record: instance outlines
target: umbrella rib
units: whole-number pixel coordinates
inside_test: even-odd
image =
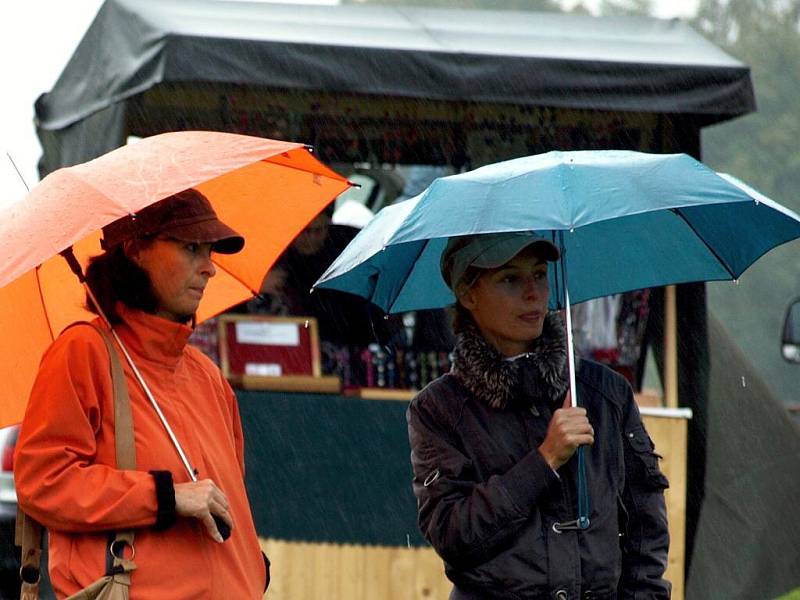
[[[255,296],[260,293],[254,290],[240,277],[235,274],[230,270],[226,268],[222,265],[215,261],[213,261],[215,266],[223,271],[245,287],[247,289]]]
[[[304,168],[294,165],[285,164],[281,163],[274,163],[269,160],[271,159],[261,159],[261,162],[267,163],[271,165],[289,169],[297,170],[303,172],[308,173],[314,176],[321,177],[334,181],[344,182],[352,186],[348,180],[344,178],[338,179],[329,175],[324,174],[316,172],[310,169]]]
[[[43,310],[44,316],[50,335],[51,339],[55,340],[55,337],[52,325],[46,305],[44,297],[42,291],[41,283],[39,275],[39,267],[37,266],[34,270],[36,279],[36,283],[37,291],[39,295]]]
[[[737,275],[735,275],[727,263],[717,252],[713,247],[708,244],[704,238],[684,215],[677,209],[670,210],[679,217],[692,231],[695,235],[704,245],[707,249],[725,269],[732,279],[737,279]]]

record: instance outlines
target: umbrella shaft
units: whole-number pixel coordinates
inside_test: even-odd
[[[577,407],[577,397],[575,372],[574,344],[573,340],[571,314],[571,308],[567,282],[564,280],[564,287],[566,310],[565,309],[566,323],[567,347],[567,352],[569,375],[569,380],[571,396],[571,403],[572,407]]]
[[[116,331],[112,327],[111,331],[117,341],[142,388],[151,404],[155,410],[170,439],[179,455],[184,466],[192,481],[198,481],[194,470],[191,466],[179,442],[167,420],[138,369],[131,358]]]

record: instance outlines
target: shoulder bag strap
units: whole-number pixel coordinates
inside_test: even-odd
[[[68,327],[84,324],[94,327],[101,335],[109,353],[114,400],[115,422],[115,448],[117,467],[121,469],[132,470],[136,467],[133,423],[127,384],[117,352],[110,337],[106,331],[88,322],[81,321],[72,324]],[[20,600],[38,600],[42,538],[43,526],[28,515],[18,506],[17,511],[15,538],[16,545],[21,547],[21,565],[20,574],[22,581]],[[113,550],[116,542],[133,547],[133,531],[117,532],[109,550]],[[130,560],[120,558],[114,555],[113,567],[128,571],[135,567]]]
[[[112,339],[107,331],[95,326],[101,335],[105,343],[109,354],[114,398],[115,424],[115,446],[117,469],[135,470],[136,466],[133,421],[127,384],[122,366]],[[109,560],[111,564],[107,564],[107,575],[113,576],[126,585],[130,586],[130,572],[136,568],[132,560],[135,553],[134,544],[134,530],[115,531],[114,539],[108,545]],[[124,558],[124,548],[127,544],[131,550],[131,558]]]
[[[136,466],[133,421],[127,384],[122,366],[110,335],[104,330],[98,327],[97,329],[101,334],[108,350],[111,363],[111,370],[114,400],[115,422],[115,439],[117,468],[127,470],[135,470]]]

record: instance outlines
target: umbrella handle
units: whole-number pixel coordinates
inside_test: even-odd
[[[227,540],[231,534],[231,527],[220,517],[218,515],[212,514],[212,516],[218,531],[223,540]]]

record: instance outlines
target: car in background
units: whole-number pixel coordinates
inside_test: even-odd
[[[19,569],[19,550],[14,544],[17,501],[13,476],[13,465],[14,451],[20,426],[15,425],[10,427],[0,428],[0,599],[7,598],[17,598],[19,593],[18,573]]]
[[[792,301],[787,309],[785,317],[781,342],[781,352],[785,361],[795,364],[800,364],[800,298],[797,298]],[[788,406],[788,410],[800,420],[800,402],[793,402]]]

